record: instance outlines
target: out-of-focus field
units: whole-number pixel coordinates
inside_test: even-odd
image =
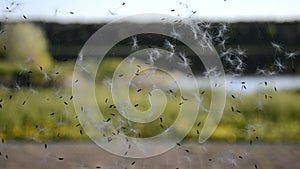
[[[87,140],[88,138],[81,126],[73,106],[73,101],[71,89],[73,83],[72,76],[74,65],[74,60],[69,60],[63,57],[58,61],[53,59],[52,55],[48,50],[49,43],[43,29],[38,25],[31,23],[16,23],[2,25],[4,31],[0,38],[0,79],[0,138],[7,140],[34,140],[38,142],[48,140]],[[300,143],[300,106],[298,102],[300,95],[299,91],[284,91],[279,89],[274,92],[274,86],[269,87],[267,83],[262,81],[263,90],[249,93],[242,91],[235,93],[228,93],[224,114],[218,127],[211,138],[213,140],[218,140],[234,142],[245,140],[255,140],[273,143],[283,142]],[[173,123],[177,116],[182,101],[180,91],[165,91],[169,96],[165,111],[161,117],[146,125],[132,123],[128,126],[121,125],[122,118],[113,105],[109,84],[112,76],[122,58],[116,56],[113,52],[100,63],[96,79],[96,94],[99,107],[106,119],[110,119],[112,124],[116,127],[127,128],[122,132],[131,136],[146,137],[161,133]],[[202,101],[200,111],[192,129],[186,139],[197,139],[207,115],[206,109],[209,109],[211,93],[208,89],[199,89],[199,95]],[[142,110],[149,108],[148,97],[148,91],[143,88],[137,93],[138,88],[132,87],[129,92],[132,105],[138,104],[137,109]],[[49,37],[63,49],[63,44],[58,43],[60,38],[53,36]],[[296,60],[286,60],[295,71]],[[132,50],[131,45],[125,44],[122,49]],[[275,71],[274,65],[263,71]],[[182,122],[181,126],[187,125],[190,121]],[[243,52],[238,45],[237,50]],[[176,132],[181,132],[179,126]],[[120,47],[115,50],[120,52]]]
[[[38,141],[64,139],[71,140],[84,140],[88,139],[84,132],[81,134],[82,129],[77,118],[73,105],[72,95],[70,90],[62,90],[55,88],[23,88],[6,91],[0,90],[1,105],[0,112],[0,137],[9,140],[34,140]],[[299,143],[300,139],[300,106],[297,101],[300,99],[300,95],[298,91],[285,91],[280,92],[266,91],[265,94],[247,94],[233,99],[230,95],[228,96],[224,114],[219,125],[211,139],[214,140],[238,141],[245,140],[262,140],[265,142],[281,142]],[[168,101],[166,111],[162,116],[164,129],[161,127],[160,118],[144,126],[137,125],[131,127],[136,127],[140,132],[141,136],[150,136],[163,131],[166,127],[170,126],[177,116],[178,109],[180,108],[180,96],[178,90]],[[113,104],[110,94],[109,86],[103,85],[99,85],[96,90],[99,107],[106,118],[111,118],[117,128],[118,126],[118,118],[120,117],[117,110],[109,107]],[[193,128],[186,138],[196,139],[204,123],[207,112],[200,110]],[[132,103],[139,103],[139,109],[142,110],[148,108],[147,95],[139,94],[133,88],[130,93]],[[209,108],[210,102],[210,92],[206,91],[203,95],[203,107]],[[203,90],[198,90],[200,95]],[[135,134],[129,132],[129,135]]]

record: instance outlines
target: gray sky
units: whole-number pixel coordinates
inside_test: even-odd
[[[14,20],[24,20],[23,15],[24,15],[30,20],[43,20],[63,22],[93,22],[116,19],[116,18],[135,14],[150,13],[157,13],[182,16],[187,17],[191,15],[192,11],[197,11],[192,17],[205,20],[228,21],[242,21],[257,20],[280,21],[300,21],[300,0],[216,0],[184,0],[180,1],[176,0],[153,0],[149,1],[139,0],[67,0],[18,0],[14,1],[8,0],[0,0],[1,15],[1,19]],[[10,13],[5,7],[14,8]],[[125,6],[121,4],[125,2]],[[175,12],[171,12],[174,8]],[[74,12],[74,14],[70,14],[70,12]],[[114,15],[110,14],[111,11]]]

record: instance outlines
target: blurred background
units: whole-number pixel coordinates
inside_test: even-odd
[[[73,70],[78,54],[85,43],[97,30],[106,24],[121,17],[144,13],[161,13],[195,21],[200,28],[209,35],[212,42],[220,57],[226,73],[227,93],[227,100],[224,114],[218,127],[208,142],[213,145],[219,145],[245,146],[241,148],[231,147],[227,154],[220,155],[218,149],[213,149],[205,158],[205,162],[216,161],[218,167],[225,163],[228,168],[234,167],[265,168],[296,168],[300,165],[296,162],[290,163],[292,159],[299,157],[300,129],[300,75],[300,11],[296,8],[300,5],[299,1],[244,1],[232,0],[200,1],[157,1],[145,2],[132,0],[124,1],[83,1],[79,0],[71,1],[17,1],[1,0],[0,5],[1,14],[0,43],[0,137],[2,141],[0,148],[0,164],[6,168],[17,167],[7,161],[11,154],[15,155],[16,160],[20,160],[14,147],[24,144],[43,145],[35,150],[40,153],[41,149],[47,149],[50,144],[57,148],[47,155],[44,154],[45,159],[53,157],[56,161],[62,161],[55,153],[61,142],[77,146],[90,141],[80,124],[73,106],[72,85],[72,78]],[[97,74],[96,90],[99,107],[107,118],[114,118],[119,115],[116,109],[111,109],[112,101],[109,83],[118,64],[133,51],[133,38],[128,38],[117,44],[110,52],[101,64]],[[203,98],[202,106],[193,128],[186,138],[186,142],[192,141],[191,148],[197,140],[207,114],[205,110],[210,106],[210,88],[205,79],[205,70],[202,63],[194,60],[196,56],[192,53],[187,52],[194,73],[200,83],[199,94]],[[122,132],[134,137],[144,137],[161,132],[175,120],[177,111],[180,98],[171,99],[163,116],[164,121],[158,119],[152,123],[148,127],[136,125],[133,131],[126,130]],[[262,150],[266,153],[271,149],[268,145],[277,145],[279,155],[291,154],[290,160],[274,162],[277,156],[272,160],[256,156],[251,157],[248,163],[236,161],[245,156],[235,154],[242,152],[252,154],[259,150],[251,151],[248,146],[253,144],[268,147]],[[164,48],[165,37],[137,36],[136,50],[151,47]],[[147,102],[148,93],[140,95],[135,91],[139,88],[131,87],[130,92],[132,102],[140,101],[141,111],[149,106]],[[192,157],[183,155],[182,168],[195,168],[197,153]],[[127,21],[137,22],[145,26],[160,27],[161,24],[151,22],[151,17],[144,20]],[[117,157],[111,157],[104,160],[99,165],[93,162],[93,167],[85,166],[87,168],[101,167],[106,168],[104,164],[113,166],[111,160]],[[37,166],[47,163],[46,168],[52,168],[49,159],[42,162],[42,158]],[[173,166],[170,161],[167,165],[162,162],[157,168]],[[65,168],[74,167],[70,160],[63,165]],[[185,48],[184,44],[177,43],[176,48]],[[24,148],[26,153],[34,152],[34,150]],[[117,169],[124,164],[114,164]],[[135,167],[131,161],[127,163],[131,167]],[[114,125],[121,125],[116,120]],[[25,164],[19,161],[16,165]],[[225,156],[221,161],[219,156]],[[179,150],[178,154],[185,154]],[[206,162],[202,167],[206,168]],[[83,166],[76,164],[78,168]],[[177,95],[180,91],[175,90]]]

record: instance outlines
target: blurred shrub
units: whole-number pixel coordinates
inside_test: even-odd
[[[52,65],[52,59],[49,53],[48,48],[48,43],[44,33],[42,29],[32,23],[13,23],[11,24],[7,24],[3,26],[3,30],[5,30],[4,34],[0,35],[0,43],[1,47],[0,50],[0,54],[1,62],[7,62],[12,65],[20,69],[26,67],[26,69],[35,70],[39,69],[39,65],[46,69],[50,69]]]
[[[53,66],[53,61],[51,56],[48,50],[48,43],[44,33],[42,29],[32,23],[12,23],[8,24],[5,24],[2,29],[6,32],[0,35],[0,74],[2,75],[11,76],[7,82],[12,83],[8,81],[19,81],[18,79],[22,80],[21,86],[25,79],[28,79],[26,83],[28,84],[31,83],[40,85],[48,83],[50,78],[47,73],[51,71]],[[32,72],[29,77],[28,72]]]

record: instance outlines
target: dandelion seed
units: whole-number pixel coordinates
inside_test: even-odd
[[[81,130],[80,129],[80,134],[83,135],[83,131]]]
[[[161,123],[160,126],[163,130],[164,128],[164,127]]]
[[[1,141],[3,144],[5,142],[4,138],[2,138]]]
[[[223,49],[224,51],[226,49],[225,44],[226,44],[226,40],[223,40],[219,42],[218,46],[221,46]]]
[[[274,86],[274,91],[277,92],[277,88],[275,87]]]
[[[63,103],[66,105],[68,105],[68,103],[66,102]]]
[[[55,113],[54,112],[49,115],[52,116],[55,114]]]
[[[285,55],[287,60],[296,59],[296,56],[300,54],[299,53],[298,51],[296,52],[286,52]]]
[[[286,66],[281,63],[280,58],[279,58],[275,60],[274,65],[274,66],[278,68],[279,72],[283,72],[284,69],[286,69]]]
[[[199,130],[197,129],[196,131],[199,136]]]
[[[176,143],[177,146],[181,146],[181,144],[180,143]]]
[[[139,92],[143,89],[138,89],[137,92]]]
[[[60,161],[65,160],[63,159],[65,158],[61,157],[56,158]]]
[[[256,70],[256,74],[261,75],[266,75],[267,74],[265,70],[258,68]]]
[[[8,155],[6,153],[5,158],[8,159]]]
[[[116,12],[112,12],[111,10],[108,10],[108,13],[113,16],[118,15]]]
[[[174,46],[170,41],[166,40],[165,39],[164,45],[166,48],[173,52],[174,52],[175,48],[175,44]]]
[[[226,63],[230,64],[228,65],[234,66],[236,64],[234,60],[230,57],[233,57],[230,55],[226,55],[224,59]]]
[[[182,35],[177,32],[176,31],[174,27],[173,28],[173,29],[170,34],[170,36],[176,39],[180,39]]]
[[[268,97],[265,93],[265,99],[269,98]]]
[[[44,148],[47,149],[47,144],[44,144]]]
[[[134,107],[138,107],[139,105],[140,104],[135,104]]]
[[[70,96],[70,100],[74,99],[73,98],[73,96]]]
[[[0,35],[3,34],[7,33],[6,32],[6,30],[2,29],[0,31]]]
[[[252,141],[251,139],[249,142],[249,143],[251,146],[253,142]]]
[[[111,119],[112,118],[108,118],[105,122],[109,122]]]
[[[234,112],[234,107],[231,107],[231,111]]]
[[[183,101],[188,101],[188,99],[183,97],[182,95],[181,97]]]
[[[241,159],[244,157],[240,156],[238,157]]]
[[[208,161],[212,161],[211,157],[209,160],[208,158]]]
[[[183,65],[186,69],[191,63],[190,59],[186,56],[187,55],[183,53],[179,53],[180,59],[181,57],[181,62],[179,64]]]
[[[79,80],[75,80],[75,83],[79,82],[77,81]]]
[[[205,71],[207,72],[204,72],[204,74],[206,78],[211,77],[218,77],[219,76],[219,72],[218,72],[216,67],[211,67],[213,68],[209,68]]]
[[[202,122],[198,122],[197,127],[199,127],[201,123]]]
[[[73,14],[75,13],[71,11],[68,13]]]
[[[230,96],[234,99],[235,99],[235,96],[233,95]]]
[[[132,38],[132,50],[137,50],[139,48],[137,38],[138,37],[134,36]]]
[[[23,101],[22,105],[25,105],[26,101]]]
[[[247,57],[246,54],[246,50],[244,50],[240,49],[240,46],[238,46],[238,49],[237,47],[236,52],[238,56]]]
[[[79,127],[81,125],[79,124],[78,124],[74,127]]]
[[[101,167],[100,166],[96,166],[96,169],[100,169]]]
[[[241,111],[240,110],[236,110],[236,112],[241,113]]]
[[[247,89],[245,85],[242,85],[242,89],[246,89],[245,90]]]
[[[106,138],[108,139],[108,143],[110,143],[112,140],[112,138],[110,137]]]
[[[281,52],[282,50],[282,49],[281,45],[277,44],[279,43],[271,42],[272,47],[274,48],[276,52]]]
[[[176,9],[172,9],[171,12],[174,12],[175,10]]]
[[[190,152],[188,149],[184,150],[188,153]]]
[[[137,162],[134,161],[130,164],[133,165]]]
[[[43,71],[44,79],[45,81],[49,81],[51,79],[46,72]]]
[[[254,165],[256,169],[258,169],[258,166],[256,164]]]

